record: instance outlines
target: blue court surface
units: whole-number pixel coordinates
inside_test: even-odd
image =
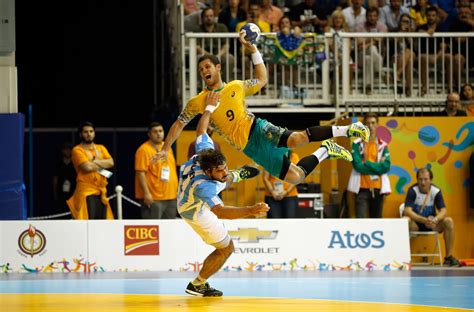
[[[372,272],[346,272],[342,271],[326,272],[281,271],[263,272],[220,272],[209,280],[211,286],[224,292],[224,296],[310,299],[414,305],[468,309],[474,309],[474,270],[465,268],[447,269],[424,269],[410,271]],[[138,294],[185,295],[183,290],[196,273],[189,272],[104,272],[100,273],[35,273],[29,274],[9,273],[0,275],[0,293],[7,294]]]

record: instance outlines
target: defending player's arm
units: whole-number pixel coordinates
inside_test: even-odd
[[[241,207],[225,206],[221,204],[215,206],[210,209],[218,218],[223,219],[236,219],[243,218],[251,216],[258,216],[269,211],[269,206],[265,203],[260,202],[252,206]]]
[[[241,33],[239,39],[243,46],[251,52],[251,56],[254,67],[254,79],[245,81],[245,91],[246,95],[250,95],[257,92],[267,84],[268,79],[267,75],[267,71],[261,55],[256,46],[242,38],[245,34]]]
[[[206,103],[206,108],[199,121],[196,132],[197,137],[207,132],[211,114],[217,108],[220,103],[220,93],[218,92],[209,92],[208,95]]]

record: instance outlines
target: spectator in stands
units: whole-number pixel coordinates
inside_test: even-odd
[[[225,40],[221,40],[221,44],[219,45],[220,38],[206,38],[204,41],[204,47],[200,46],[197,46],[197,52],[199,57],[206,54],[212,54],[218,56],[222,64],[223,76],[226,82],[233,78],[233,74],[235,62],[235,58],[229,51],[229,44],[226,44]],[[214,12],[212,8],[205,8],[201,14],[202,24],[200,28],[202,33],[224,33],[228,32],[227,27],[223,24],[215,22]]]
[[[401,93],[405,93],[409,96],[411,95],[413,70],[415,55],[413,51],[412,42],[409,38],[399,38],[395,41],[396,43],[396,51],[394,57],[394,59],[396,66],[397,88],[401,88]],[[400,17],[399,24],[398,28],[399,28],[398,32],[403,33],[408,33],[414,31],[414,23],[409,14],[403,13]]]
[[[57,164],[53,178],[53,191],[55,203],[55,209],[54,213],[64,213],[69,211],[69,207],[67,205],[66,200],[70,198],[73,194],[76,186],[76,173],[72,161],[72,143],[67,142],[62,145],[61,152],[61,158]]]
[[[240,0],[228,0],[228,4],[219,14],[218,18],[218,22],[224,24],[227,28],[229,32],[233,32],[237,31],[236,27],[238,23],[247,20],[247,13],[240,5]]]
[[[409,9],[401,5],[401,0],[390,0],[390,4],[383,7],[380,11],[380,22],[384,23],[387,27],[389,32],[394,32],[398,31],[399,27],[399,21],[402,14],[410,15]]]
[[[451,49],[451,53],[453,60],[453,85],[451,90],[459,91],[460,81],[459,82],[460,77],[465,70],[465,66],[466,60],[465,56],[469,54],[473,56],[472,52],[474,48],[473,39],[469,37],[469,47],[467,43],[468,38],[464,37],[455,37],[452,42]],[[474,19],[472,18],[472,14],[470,6],[467,5],[458,7],[458,16],[449,27],[449,32],[472,32],[474,29]]]
[[[273,176],[268,172],[264,170],[263,178],[265,189],[265,203],[269,204],[270,210],[268,214],[268,218],[296,218],[296,211],[298,204],[298,192],[296,188],[296,185],[285,182]],[[297,154],[290,150],[289,160],[295,164],[299,162],[300,158]]]
[[[148,128],[148,140],[141,145],[137,150],[135,154],[135,196],[141,205],[141,213],[142,219],[174,219],[177,215],[177,201],[176,203],[178,184],[178,178],[176,170],[176,164],[173,151],[169,149],[167,159],[151,163],[152,156],[162,150],[165,133],[162,125],[157,122],[152,122]]]
[[[387,173],[390,169],[391,162],[387,143],[377,137],[378,117],[376,113],[368,113],[364,118],[364,124],[370,128],[370,135],[369,142],[366,143],[359,139],[355,140],[352,145],[353,166],[347,190],[356,194],[356,218],[382,218],[384,196],[391,194],[391,188]]]
[[[433,178],[433,174],[431,170],[427,168],[422,168],[417,171],[417,183],[409,188],[405,201],[405,206],[403,214],[405,218],[409,219],[409,227],[410,231],[436,231],[444,234],[446,253],[443,265],[452,266],[460,266],[459,262],[452,254],[452,250],[454,246],[454,224],[452,218],[446,216],[447,212],[446,206],[442,194],[441,190],[432,183]]]
[[[297,26],[301,28],[303,32],[321,33],[328,23],[327,18],[324,14],[323,8],[316,4],[316,0],[304,0],[304,1],[292,8],[289,15],[293,26]]]
[[[460,102],[460,97],[458,93],[454,92],[448,94],[445,105],[445,109],[435,114],[437,116],[447,116],[458,117],[467,116],[466,112],[462,109]]]
[[[414,6],[410,9],[410,15],[413,19],[415,21],[416,27],[418,27],[427,23],[426,12],[427,14],[427,8],[429,7],[428,0],[418,0]]]
[[[440,20],[439,22],[442,23],[452,12],[456,7],[456,0],[430,0],[429,2],[431,6],[435,7],[437,9]]]
[[[86,220],[91,219],[114,219],[107,195],[107,180],[112,174],[108,169],[114,166],[114,161],[105,146],[94,143],[95,135],[95,126],[90,122],[85,122],[80,125],[78,130],[81,141],[81,143],[75,146],[72,151],[72,161],[77,174],[76,187],[74,194],[67,202],[74,219]]]
[[[262,33],[271,32],[271,27],[269,23],[264,21],[260,18],[261,14],[261,8],[258,2],[251,2],[249,5],[248,15],[246,20],[241,22],[237,24],[236,29],[237,32],[240,32],[240,28],[246,24],[249,23],[253,23],[259,26],[260,29]]]
[[[181,0],[181,2],[184,6],[184,14],[187,15],[200,11],[199,4],[198,6],[197,0]]]
[[[279,30],[279,22],[283,16],[284,14],[282,10],[278,7],[274,5],[272,5],[272,1],[270,0],[263,0],[263,3],[261,7],[260,20],[262,20],[270,24],[271,26],[271,31],[276,32]]]
[[[473,2],[469,0],[458,0],[456,6],[446,18],[440,24],[440,28],[442,32],[448,32],[450,28],[458,19],[460,8],[466,6],[470,8],[472,13],[473,10],[474,12],[474,2]]]
[[[465,84],[461,89],[461,103],[464,107],[466,112],[468,116],[474,116],[474,96],[473,85],[471,84]]]
[[[432,37],[427,40],[423,38],[420,41],[420,50],[417,52],[420,58],[421,74],[421,96],[425,95],[429,91],[427,82],[428,80],[428,74],[427,70],[429,65],[437,64],[441,70],[447,69],[446,70],[447,79],[450,86],[452,77],[450,56],[447,51],[447,44],[440,39],[436,40]],[[432,36],[435,32],[439,32],[438,15],[438,10],[434,7],[429,7],[427,10],[427,23],[417,28],[419,32],[425,32]],[[444,59],[445,68],[442,68],[443,60]],[[418,48],[418,43],[415,47]]]
[[[366,83],[365,88],[365,93],[371,93],[371,89],[373,86],[374,78],[381,69],[383,60],[381,50],[383,38],[360,38],[357,40],[358,56],[358,65],[364,67],[364,78]],[[387,26],[379,21],[379,12],[377,8],[369,8],[366,12],[366,22],[356,25],[356,32],[387,32]]]
[[[196,142],[194,141],[189,145],[188,150],[188,159],[195,155],[196,154],[196,150],[195,145],[196,147]],[[214,130],[209,126],[207,130],[207,134],[211,139],[214,132]],[[219,143],[214,141],[214,149],[218,151],[222,151],[221,150]]]
[[[337,34],[333,38],[329,38],[328,42],[331,58],[334,59],[335,51],[335,44],[334,39],[336,41],[338,52],[337,50],[338,60],[341,65],[342,63],[342,55],[343,51],[342,46],[343,40],[338,34],[342,32],[349,32],[349,28],[346,22],[344,13],[340,10],[335,10],[331,15],[328,26],[325,29],[325,33]],[[353,61],[352,57],[349,62],[350,82],[350,88],[352,92]],[[333,84],[332,89],[334,89],[335,85],[334,83],[335,79],[331,79],[331,83]],[[342,77],[342,67],[339,67],[340,73],[340,77]],[[360,1],[356,0],[354,1]]]
[[[343,10],[344,17],[350,31],[353,32],[355,31],[357,25],[362,24],[366,22],[366,9],[362,6],[363,0],[352,0],[352,5],[344,9]]]

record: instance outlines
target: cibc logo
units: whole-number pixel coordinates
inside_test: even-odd
[[[132,226],[124,226],[124,251],[126,256],[139,255],[159,255],[159,226],[148,226],[144,225],[136,226],[130,225]]]
[[[363,249],[368,248],[373,248],[378,249],[384,247],[385,243],[383,239],[383,231],[374,231],[370,234],[364,233],[359,233],[355,234],[348,230],[343,234],[339,231],[331,231],[332,235],[328,248],[336,248],[347,249],[345,248],[354,249],[359,248]]]

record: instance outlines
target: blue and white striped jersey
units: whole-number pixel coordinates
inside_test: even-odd
[[[207,208],[209,209],[215,206],[223,203],[218,194],[226,187],[226,183],[219,182],[208,177],[202,170],[199,165],[197,153],[181,166],[180,170],[178,194],[178,211],[181,217],[191,220],[194,220],[196,216],[198,216],[203,209]],[[209,148],[215,148],[212,139],[205,133],[196,138],[196,152]]]

